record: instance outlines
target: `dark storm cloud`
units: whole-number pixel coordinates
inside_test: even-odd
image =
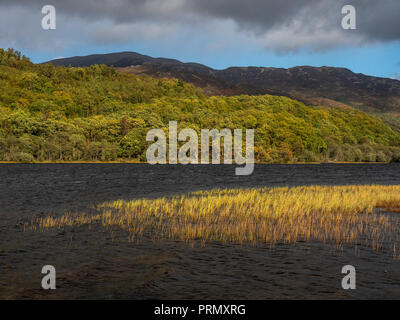
[[[234,20],[243,26],[250,26],[266,30],[276,25],[285,24],[303,11],[314,7],[319,4],[322,0],[302,0],[298,1],[288,0],[269,0],[271,1],[249,0],[244,1],[240,0],[223,0],[205,0],[200,1],[191,1],[192,8],[210,16],[225,18]]]
[[[262,0],[202,0],[200,1],[192,1],[192,6],[200,12],[216,17],[233,19],[241,25],[251,29],[267,31],[272,28],[278,28],[297,19],[303,19],[301,27],[311,29],[315,27],[326,29],[330,28],[335,29],[340,28],[341,14],[341,8],[345,5],[350,4],[356,8],[357,16],[357,32],[364,36],[366,40],[380,41],[400,40],[400,0],[394,0],[294,0],[272,0],[268,1]],[[319,24],[315,24],[318,20]]]
[[[350,2],[354,2],[354,6],[357,8],[358,30],[370,40],[387,41],[400,40],[400,0],[383,0],[379,1],[373,0],[350,0]]]
[[[14,4],[11,0],[0,0],[0,4],[11,6],[15,5],[27,7],[38,10],[44,5],[49,4],[55,6],[58,12],[66,15],[77,16],[91,20],[96,19],[101,19],[105,18],[119,22],[127,22],[139,19],[166,19],[171,18],[180,19],[178,12],[174,11],[188,2],[185,0],[67,0],[53,0],[49,1],[21,0]]]
[[[201,25],[207,25],[212,21],[235,22],[236,32],[248,34],[254,41],[269,48],[288,50],[295,50],[305,46],[318,49],[327,49],[343,45],[359,45],[372,42],[400,41],[400,0],[394,0],[231,0],[73,0],[54,0],[48,1],[20,0],[16,2],[0,0],[0,8],[4,15],[10,7],[20,8],[26,12],[36,13],[44,4],[51,4],[56,7],[58,15],[62,15],[67,22],[68,17],[76,19],[74,23],[80,23],[83,29],[87,28],[88,38],[97,41],[104,32],[104,42],[115,39],[128,40],[131,29],[134,25],[146,34],[146,24],[152,27],[149,38],[168,29],[174,24],[182,29],[189,28],[194,32],[201,32]],[[357,30],[345,31],[341,28],[341,7],[346,4],[354,5],[357,11]],[[14,28],[15,34],[20,34],[18,23]],[[225,30],[215,30],[222,35]],[[13,35],[11,29],[8,34]],[[174,32],[179,31],[177,27]]]

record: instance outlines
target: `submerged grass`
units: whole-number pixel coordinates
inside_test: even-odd
[[[139,240],[144,236],[157,240],[169,239],[183,241],[200,240],[204,242],[216,241],[226,243],[263,243],[273,246],[278,243],[295,243],[301,241],[322,241],[339,247],[348,244],[367,244],[377,251],[386,243],[390,245],[396,256],[396,246],[399,241],[399,218],[395,215],[382,214],[382,211],[400,212],[400,186],[305,186],[303,187],[281,187],[250,189],[241,189],[201,191],[170,198],[140,199],[129,201],[120,200],[104,203],[98,206],[93,214],[66,214],[60,217],[40,217],[26,224],[24,228],[44,231],[48,229],[88,225],[97,225],[112,229],[117,227],[128,232],[130,241]]]

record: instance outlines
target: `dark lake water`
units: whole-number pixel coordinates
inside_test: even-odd
[[[93,204],[109,200],[161,196],[214,188],[238,188],[272,186],[370,184],[400,184],[400,164],[332,164],[310,165],[257,165],[251,176],[235,176],[235,166],[215,165],[184,166],[178,165],[151,166],[144,164],[0,164],[0,299],[241,299],[400,299],[400,261],[394,261],[392,250],[373,251],[370,247],[345,246],[340,251],[318,242],[302,242],[295,245],[280,244],[272,250],[266,246],[255,247],[244,245],[210,243],[203,247],[198,244],[192,247],[183,242],[169,241],[154,244],[149,238],[138,244],[128,242],[122,233],[84,227],[44,232],[23,231],[20,223],[42,214],[60,214],[67,210],[83,210]],[[57,290],[46,291],[41,288],[41,267],[48,263],[57,267]],[[341,288],[341,267],[349,264],[356,267],[357,273],[357,290],[346,291]]]
[[[122,198],[127,199],[135,197],[154,197],[176,193],[183,193],[202,189],[219,188],[237,188],[270,186],[323,185],[368,184],[400,184],[400,164],[321,164],[299,165],[256,165],[253,174],[248,176],[235,176],[235,166],[225,165],[159,165],[153,166],[145,164],[0,164],[0,212],[22,215],[44,211],[62,211],[66,209],[79,209],[93,203]]]

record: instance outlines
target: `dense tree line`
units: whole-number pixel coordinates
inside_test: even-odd
[[[92,66],[87,68],[55,67],[49,64],[36,66],[15,50],[0,50],[0,161],[77,161],[81,160],[104,161],[127,159],[145,160],[146,149],[149,144],[145,139],[147,131],[154,128],[164,128],[167,133],[169,121],[176,120],[180,129],[191,128],[196,130],[218,128],[242,129],[249,128],[255,129],[255,154],[258,162],[335,161],[400,161],[400,135],[378,119],[356,110],[339,108],[310,107],[289,98],[266,95],[262,96],[206,97],[201,90],[179,80],[159,80],[144,76],[121,74],[106,66]]]

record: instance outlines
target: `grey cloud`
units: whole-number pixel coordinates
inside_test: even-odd
[[[229,19],[233,19],[244,28],[261,33],[275,32],[279,30],[286,30],[289,39],[297,34],[304,35],[313,35],[314,31],[318,28],[317,38],[323,38],[324,34],[328,35],[334,33],[343,35],[337,44],[383,41],[400,41],[400,0],[385,0],[381,1],[371,0],[298,0],[273,0],[269,1],[257,0],[231,0],[227,1],[219,0],[204,0],[193,2],[194,7],[200,11],[211,16]],[[342,30],[341,25],[341,8],[348,3],[356,7],[357,17],[357,30],[351,32]]]
[[[180,18],[177,11],[187,4],[187,0],[67,0],[38,1],[26,0],[19,0],[18,3],[14,3],[10,0],[0,0],[0,5],[9,6],[29,7],[32,10],[40,10],[43,5],[48,4],[54,5],[59,13],[64,15],[81,17],[90,21],[101,19],[108,19],[117,22],[130,22],[145,19],[172,19]]]
[[[316,50],[323,50],[345,45],[360,45],[373,42],[400,41],[400,35],[400,0],[394,0],[289,0],[132,0],[53,0],[49,2],[55,6],[59,15],[76,19],[86,31],[88,38],[94,42],[125,42],[131,39],[131,29],[140,31],[144,38],[154,39],[172,29],[176,32],[187,28],[196,32],[201,31],[201,26],[216,21],[234,22],[238,33],[247,34],[249,39],[271,49],[286,50],[295,50],[306,47]],[[341,7],[346,4],[355,5],[357,12],[357,30],[346,31],[341,28]],[[36,12],[45,4],[41,1],[19,0],[17,5],[4,0],[0,0],[0,8],[3,13],[13,6]],[[215,30],[223,35],[224,30]],[[150,30],[145,30],[147,24]],[[15,31],[15,36],[20,35]]]
[[[5,48],[13,48],[27,50],[52,51],[57,52],[65,49],[83,39],[81,38],[77,39],[71,36],[71,34],[75,35],[79,34],[80,28],[79,24],[75,19],[67,18],[62,16],[58,17],[59,25],[68,24],[69,28],[57,28],[57,30],[45,31],[41,28],[41,16],[40,11],[35,13],[27,8],[21,6],[11,7],[4,10],[0,7],[0,47]]]
[[[240,25],[244,27],[261,29],[265,31],[270,28],[279,25],[284,25],[301,12],[310,8],[321,2],[321,0],[294,1],[290,0],[274,0],[270,1],[250,0],[243,1],[239,0],[222,1],[220,0],[204,0],[200,1],[192,1],[191,4],[193,9],[211,16],[234,20]]]
[[[387,41],[400,40],[400,21],[399,17],[400,11],[400,1],[396,0],[385,0],[381,1],[369,0],[354,0],[357,9],[358,27],[361,33],[365,34],[370,40]]]

